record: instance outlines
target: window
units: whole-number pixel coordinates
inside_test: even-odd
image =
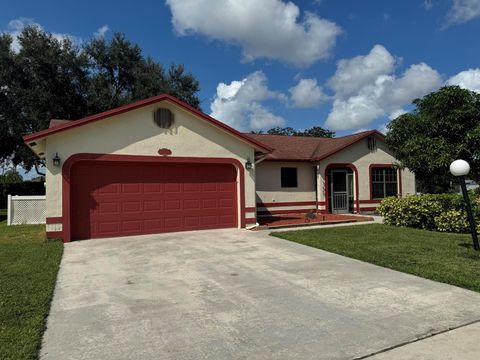
[[[392,168],[371,168],[371,181],[372,199],[381,199],[385,197],[397,195],[397,170]]]
[[[281,187],[284,188],[294,188],[298,186],[297,179],[297,168],[287,167],[282,167],[281,170]]]

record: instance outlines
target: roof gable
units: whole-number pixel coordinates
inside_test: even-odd
[[[61,122],[54,122],[55,126],[22,137],[26,143],[45,138],[49,136],[63,132],[68,130],[74,128],[95,122],[146,106],[163,101],[167,101],[195,115],[199,118],[217,127],[235,137],[254,146],[256,148],[268,153],[273,150],[267,145],[242,133],[196,109],[174,97],[167,94],[163,94],[129,104],[100,113],[89,116],[75,121]]]
[[[258,134],[248,134],[249,137],[262,142],[274,149],[267,157],[268,160],[303,161],[318,161],[326,158],[371,135],[384,139],[384,135],[376,130],[373,130],[336,138],[324,138],[310,137]]]

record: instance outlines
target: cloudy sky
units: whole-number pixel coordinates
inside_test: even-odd
[[[172,62],[181,63],[199,79],[201,86],[200,98],[203,111],[242,131],[268,129],[275,126],[290,126],[301,130],[316,125],[324,126],[342,135],[366,129],[382,129],[389,120],[411,109],[411,101],[447,84],[456,84],[480,92],[480,48],[477,43],[480,32],[480,0],[409,0],[395,1],[373,0],[315,0],[286,2],[281,0],[174,0],[92,1],[52,0],[45,2],[31,0],[3,2],[0,13],[0,31],[9,32],[14,36],[27,24],[35,23],[58,37],[69,37],[79,44],[94,36],[111,36],[112,32],[119,31],[140,45],[145,54],[166,65]]]

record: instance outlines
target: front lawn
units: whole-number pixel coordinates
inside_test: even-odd
[[[41,342],[46,316],[48,312],[63,249],[63,244],[58,241],[45,241],[45,227],[42,225],[6,226],[6,212],[0,209],[0,359],[36,359]]]
[[[433,232],[429,231],[378,224],[364,225],[282,232],[275,232],[271,235],[324,250],[385,267],[437,281],[450,284],[480,292],[480,252],[474,252],[470,235]]]

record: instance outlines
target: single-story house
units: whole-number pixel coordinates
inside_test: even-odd
[[[61,238],[66,242],[73,240],[216,228],[247,228],[257,224],[257,216],[297,212],[358,213],[374,210],[384,196],[415,193],[414,173],[394,168],[395,158],[385,143],[383,135],[375,130],[337,138],[314,138],[268,135],[253,135],[240,132],[169,95],[160,95],[75,121],[52,120],[49,128],[23,137],[26,144],[41,158],[46,160],[47,236]]]

